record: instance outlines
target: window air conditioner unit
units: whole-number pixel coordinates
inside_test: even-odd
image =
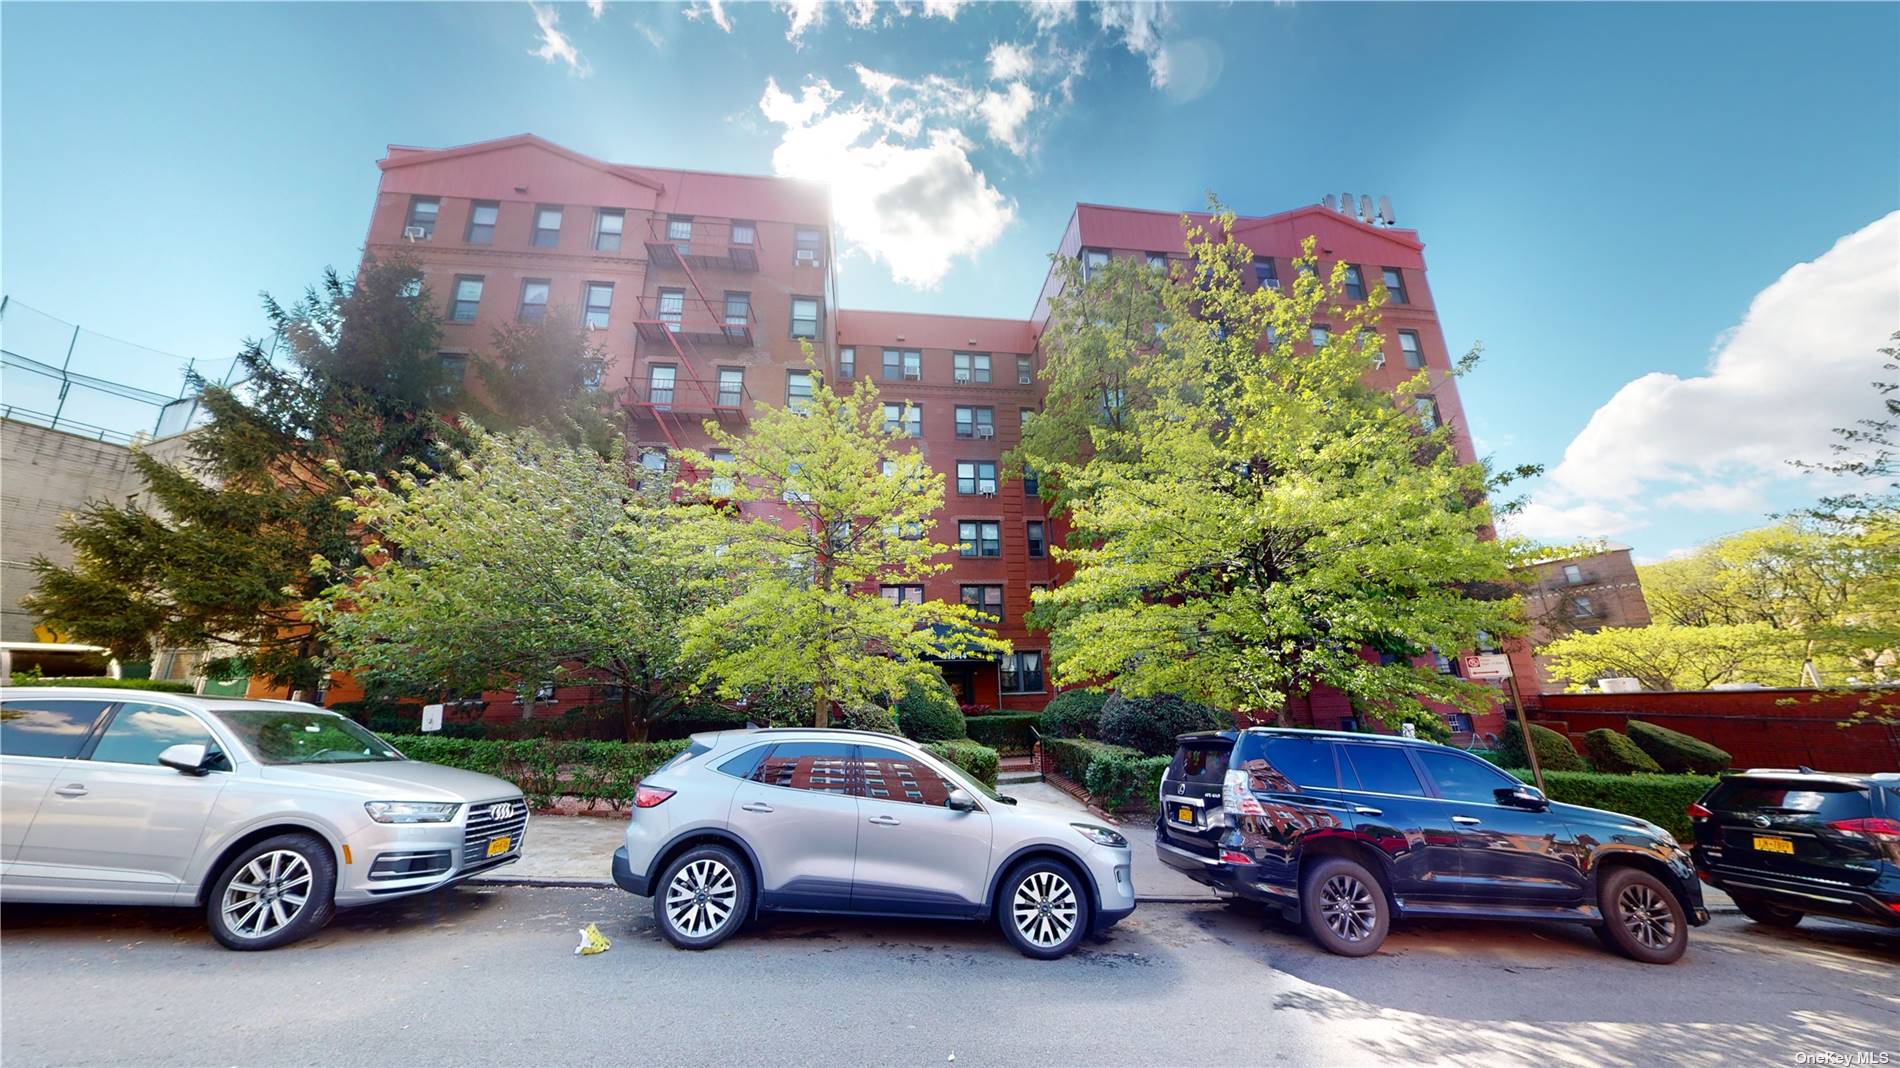
[[[795,264],[802,265],[816,265],[817,261],[817,251],[813,249],[804,249],[803,248],[795,250]]]
[[[983,489],[979,491],[979,496],[992,498],[996,496],[996,490],[992,488],[988,489]]]
[[[993,425],[977,425],[974,430],[974,436],[979,439],[992,438],[996,435]]]
[[[921,380],[921,375],[920,371],[912,370],[905,370],[902,377],[907,380]]]
[[[1033,384],[1033,375],[1023,374],[1018,376],[1019,385],[1027,386]]]
[[[955,381],[962,383],[966,383],[971,381],[971,372],[966,370],[959,370],[955,372]]]
[[[412,242],[426,239],[427,235],[427,231],[424,227],[416,226],[405,226],[403,233],[405,239]]]

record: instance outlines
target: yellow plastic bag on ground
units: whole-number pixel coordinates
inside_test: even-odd
[[[607,951],[611,946],[611,942],[598,930],[597,925],[591,923],[579,930],[580,942],[575,951],[576,955],[593,955]]]

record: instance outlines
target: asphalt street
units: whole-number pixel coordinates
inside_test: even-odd
[[[1798,1054],[1883,1052],[1900,1065],[1900,934],[1811,920],[1793,933],[1767,930],[1731,913],[1696,931],[1688,955],[1675,967],[1642,967],[1604,952],[1587,930],[1556,925],[1418,924],[1398,928],[1380,954],[1357,961],[1325,955],[1277,918],[1239,905],[1148,905],[1102,940],[1057,963],[1023,959],[986,925],[831,919],[773,918],[708,953],[677,952],[655,934],[648,903],[613,890],[479,886],[343,913],[318,938],[274,952],[242,955],[218,948],[194,911],[8,906],[0,916],[0,1052],[5,1065],[327,1065],[596,1064],[1318,1065],[1386,1062],[1468,1064],[1799,1064]],[[574,956],[578,927],[595,921],[614,945],[599,956]]]

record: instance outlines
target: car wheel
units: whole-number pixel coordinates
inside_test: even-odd
[[[225,864],[214,881],[206,901],[208,926],[216,939],[228,949],[244,951],[272,949],[307,937],[327,924],[333,915],[336,866],[327,843],[312,835],[294,833],[268,838],[242,851]]]
[[[1342,857],[1330,857],[1317,863],[1304,879],[1301,894],[1301,914],[1311,937],[1321,948],[1336,954],[1354,957],[1366,956],[1378,950],[1389,930],[1390,914],[1384,887],[1376,876],[1359,863]]]
[[[1628,957],[1644,963],[1667,964],[1680,959],[1687,947],[1688,927],[1683,909],[1673,892],[1655,876],[1636,868],[1622,867],[1611,870],[1599,883],[1599,903],[1605,921],[1598,929],[1600,939]]]
[[[753,891],[749,869],[737,854],[725,846],[704,845],[686,851],[666,866],[660,878],[654,900],[655,919],[663,937],[678,948],[693,950],[709,949],[726,940],[741,927],[750,911]]]
[[[1739,911],[1755,922],[1775,928],[1787,929],[1796,927],[1803,919],[1804,913],[1753,898],[1735,897],[1734,901]]]
[[[1073,950],[1090,928],[1091,913],[1086,886],[1073,870],[1058,861],[1031,860],[1011,870],[999,887],[998,921],[1006,937],[1023,955],[1042,960],[1058,959]]]

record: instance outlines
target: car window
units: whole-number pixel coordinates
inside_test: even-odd
[[[279,765],[353,763],[403,760],[401,754],[363,727],[340,715],[319,709],[285,706],[252,708],[214,708],[214,714],[262,763]]]
[[[1520,784],[1517,780],[1482,761],[1447,750],[1420,748],[1414,751],[1442,797],[1452,800],[1489,804],[1496,804],[1495,790],[1513,789]]]
[[[1219,784],[1223,781],[1228,765],[1230,746],[1224,742],[1217,746],[1199,745],[1182,746],[1177,752],[1166,774],[1166,778],[1172,781],[1183,781],[1201,784]]]
[[[922,761],[903,753],[882,747],[861,746],[858,766],[860,795],[868,798],[942,807],[955,786]]]
[[[754,782],[793,789],[842,794],[850,793],[849,763],[854,746],[846,743],[794,742],[776,744],[747,777]]]
[[[89,758],[94,762],[158,765],[157,755],[174,744],[202,744],[209,750],[217,748],[217,742],[202,722],[189,713],[171,708],[134,702],[122,704],[115,713]]]
[[[1707,807],[1718,812],[1754,813],[1761,812],[1779,815],[1813,815],[1827,822],[1871,816],[1874,811],[1870,792],[1843,784],[1754,780],[1731,778],[1720,784],[1707,800]]]
[[[15,756],[70,758],[76,756],[90,732],[110,703],[106,701],[62,699],[19,699],[6,701],[0,708],[0,754]]]
[[[1349,744],[1340,745],[1342,760],[1341,766],[1346,788],[1395,795],[1424,796],[1425,792],[1403,749],[1394,745]]]
[[[1335,747],[1332,743],[1285,737],[1268,739],[1265,748],[1267,762],[1295,787],[1335,789],[1340,785],[1334,757]]]

